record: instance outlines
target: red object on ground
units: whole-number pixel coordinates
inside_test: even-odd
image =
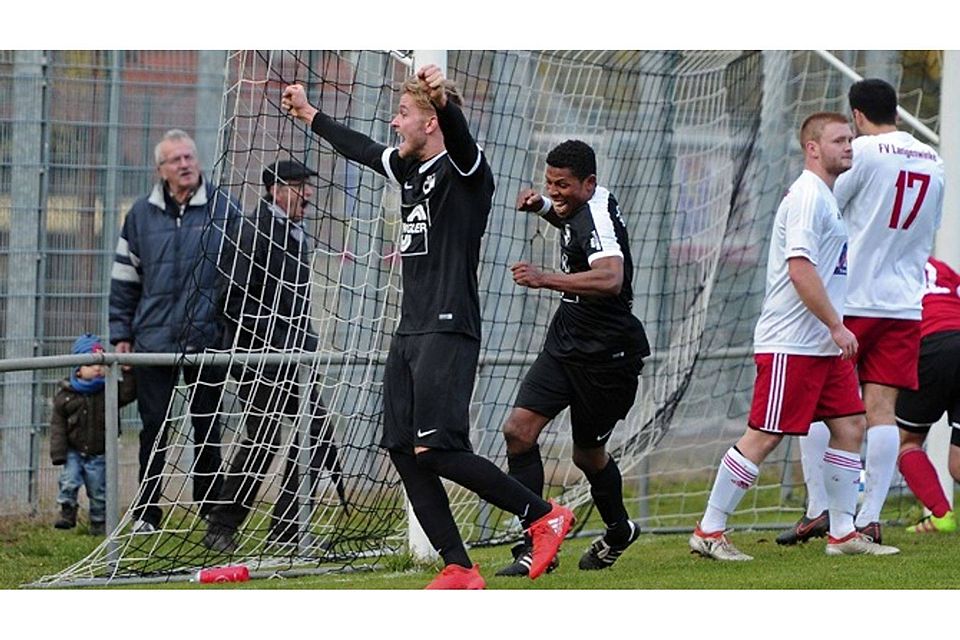
[[[212,583],[241,582],[248,581],[250,577],[248,567],[241,565],[217,567],[199,570],[195,582],[204,583]]]

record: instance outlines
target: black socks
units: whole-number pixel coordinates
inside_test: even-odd
[[[486,501],[503,510],[519,516],[523,528],[550,512],[550,505],[536,494],[488,460],[471,452],[436,450],[431,450],[415,455],[419,465],[441,477],[451,480],[473,492]]]
[[[612,455],[606,466],[596,474],[585,474],[587,479],[591,486],[591,495],[601,517],[607,528],[606,538],[608,542],[619,543],[626,542],[630,535],[631,529],[627,512],[623,504],[622,485],[622,478],[618,467]]]

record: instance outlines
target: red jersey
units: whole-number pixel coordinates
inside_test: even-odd
[[[960,276],[944,262],[931,257],[926,261],[925,270],[926,278],[922,306],[921,338],[940,331],[960,330]]]

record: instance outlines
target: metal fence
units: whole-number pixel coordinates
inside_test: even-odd
[[[0,51],[0,358],[18,358],[69,353],[75,336],[90,331],[107,338],[107,305],[112,257],[119,228],[131,203],[148,192],[155,177],[153,147],[169,128],[183,128],[195,138],[206,176],[214,164],[225,72],[226,51]],[[47,510],[54,505],[58,469],[49,464],[45,438],[56,381],[68,374],[67,368],[4,373],[0,385],[0,516]],[[121,440],[121,488],[131,494],[136,488],[136,437],[133,429],[127,429]],[[137,422],[132,406],[123,413],[128,423]]]

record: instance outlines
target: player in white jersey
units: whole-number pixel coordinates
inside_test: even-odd
[[[856,519],[857,528],[879,542],[881,538],[879,518],[896,465],[899,442],[894,410],[899,389],[917,390],[917,367],[920,345],[920,325],[924,270],[941,217],[943,193],[943,162],[931,147],[896,129],[897,96],[893,87],[880,79],[868,79],[853,84],[848,95],[858,136],[853,142],[853,168],[837,179],[834,192],[850,232],[849,264],[850,270],[844,322],[858,338],[860,348],[855,361],[867,414],[864,500]],[[807,512],[793,528],[782,533],[776,541],[789,545],[827,532],[826,496],[819,466],[827,439],[824,425],[814,425],[808,437],[800,440],[808,497]]]
[[[718,560],[752,560],[731,544],[725,534],[727,519],[756,480],[762,462],[786,435],[804,435],[814,419],[825,421],[832,435],[823,460],[831,472],[827,487],[831,520],[827,555],[863,554],[888,555],[899,551],[867,540],[853,527],[860,467],[859,453],[865,426],[864,410],[851,361],[858,349],[857,339],[843,323],[842,309],[846,288],[847,230],[831,190],[837,177],[851,167],[853,134],[844,115],[823,111],[806,118],[799,136],[804,153],[804,170],[782,201],[775,217],[767,264],[766,293],[754,337],[757,371],[752,406],[745,434],[723,456],[704,514],[688,543],[694,552]]]

